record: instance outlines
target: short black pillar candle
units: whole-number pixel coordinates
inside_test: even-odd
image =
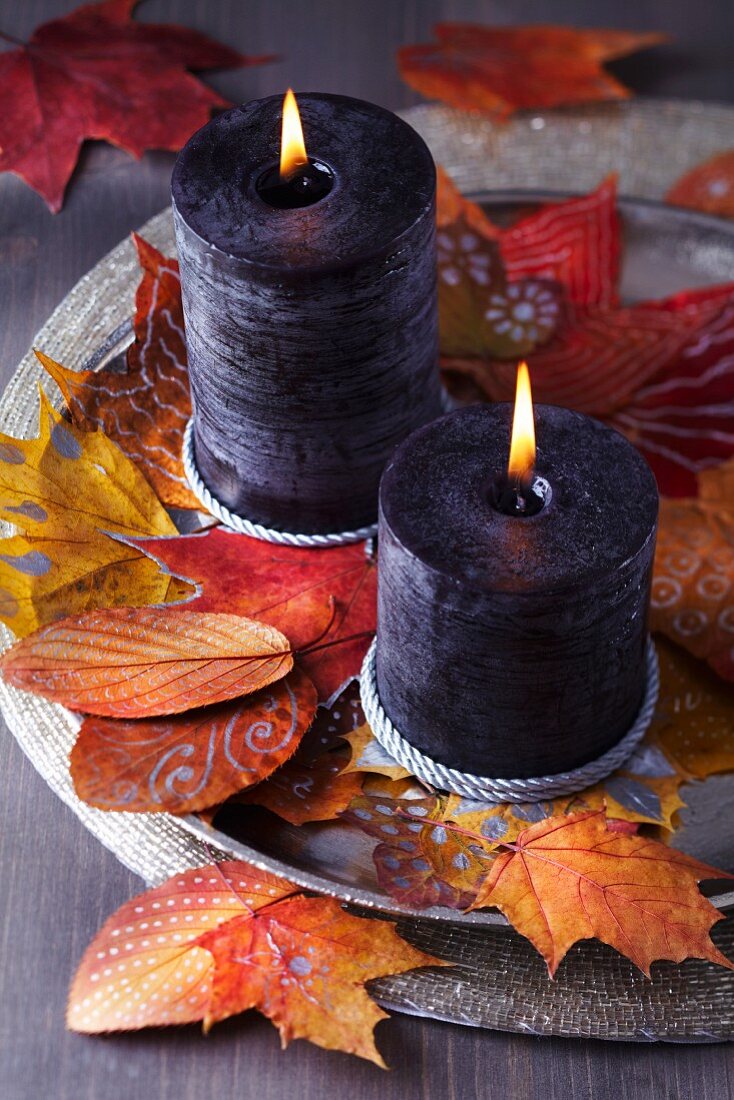
[[[435,169],[425,142],[405,123],[383,108],[341,96],[307,93],[298,99],[310,161],[309,196],[305,206],[280,193],[273,176],[280,144],[281,96],[253,102],[221,114],[192,137],[177,159],[172,184],[174,219],[180,263],[193,404],[195,461],[206,485],[230,509],[270,527],[309,534],[352,529],[376,522],[379,477],[395,444],[442,412],[438,370],[435,238]]]
[[[462,409],[418,431],[397,450],[386,469],[380,488],[377,686],[384,709],[402,735],[419,750],[440,763],[477,775],[510,778],[553,774],[580,766],[611,748],[629,729],[641,704],[645,686],[647,619],[659,500],[654,479],[644,459],[620,434],[581,414],[552,406],[536,405],[537,475],[547,481],[551,491],[538,514],[524,517],[504,514],[493,505],[493,485],[506,469],[512,412],[508,404]]]

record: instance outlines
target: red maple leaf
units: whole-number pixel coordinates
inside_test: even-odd
[[[326,549],[303,549],[278,546],[219,528],[201,534],[171,538],[134,540],[135,546],[156,559],[173,575],[190,577],[199,587],[199,594],[185,606],[201,611],[220,609],[266,622],[282,631],[298,654],[299,663],[317,687],[321,703],[334,699],[348,681],[357,675],[376,626],[376,560],[366,552],[366,543]],[[323,610],[330,607],[330,622],[324,634]]]
[[[14,171],[43,197],[54,213],[62,207],[64,193],[84,139],[104,139],[138,157],[149,149],[177,150],[209,118],[212,108],[229,104],[186,70],[225,68],[261,63],[269,57],[248,57],[191,29],[173,25],[131,23],[132,12],[138,0],[107,0],[83,6],[63,17],[38,26],[26,44],[3,32],[0,37],[18,47],[0,55],[0,171]]]
[[[698,327],[698,322],[690,316],[653,308],[647,303],[618,309],[568,306],[554,337],[545,345],[526,356],[532,377],[534,398],[540,402],[562,405],[595,416],[605,416],[625,406],[647,381],[657,375],[676,359]],[[506,360],[448,359],[442,363],[445,370],[470,376],[490,400],[511,401],[514,397],[516,365]]]

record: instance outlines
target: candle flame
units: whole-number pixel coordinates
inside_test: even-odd
[[[280,178],[285,181],[290,178],[299,167],[308,163],[300,116],[295,95],[290,87],[285,94],[283,105],[280,162]]]
[[[536,452],[533,406],[529,373],[527,363],[523,362],[518,365],[515,402],[508,469],[509,480],[521,485],[529,485],[532,478]]]

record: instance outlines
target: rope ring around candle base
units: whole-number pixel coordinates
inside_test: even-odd
[[[377,533],[377,523],[350,531],[322,534],[297,534],[265,527],[231,511],[213,496],[201,477],[195,463],[193,441],[193,419],[189,419],[185,429],[182,452],[184,470],[190,489],[203,508],[227,527],[239,533],[274,544],[305,548],[327,548],[357,543],[374,537]]]
[[[582,791],[598,782],[620,767],[632,754],[642,739],[652,720],[659,694],[659,667],[654,642],[648,637],[646,652],[646,684],[644,698],[633,725],[619,742],[598,758],[570,771],[547,776],[515,779],[479,777],[453,769],[436,762],[411,745],[397,730],[382,707],[377,690],[375,661],[376,653],[376,639],[372,644],[363,662],[360,680],[362,704],[368,722],[376,739],[389,755],[418,779],[440,790],[447,790],[474,800],[493,802],[537,802]]]
[[[266,527],[231,511],[214,496],[203,481],[195,463],[193,439],[193,418],[189,418],[185,429],[182,450],[182,459],[185,473],[190,489],[203,508],[227,527],[239,533],[270,543],[305,548],[325,548],[353,544],[373,538],[377,535],[377,523],[350,531],[322,534],[296,534]],[[451,412],[458,406],[446,389],[441,389],[441,404],[445,413]]]

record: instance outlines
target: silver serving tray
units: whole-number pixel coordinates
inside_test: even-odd
[[[307,888],[392,915],[417,916],[470,925],[508,927],[503,915],[491,910],[463,913],[441,907],[416,910],[398,904],[378,886],[371,854],[376,842],[354,827],[338,821],[295,827],[261,808],[237,806],[227,830],[211,828],[193,814],[181,819],[184,826],[200,839],[214,844],[237,858],[252,861]],[[624,229],[622,296],[628,302],[663,296],[691,287],[717,283],[734,278],[734,224],[649,201],[623,198],[619,203]],[[674,834],[673,845],[722,870],[734,872],[734,774],[686,786],[687,809],[683,812],[684,827]],[[555,192],[511,191],[473,195],[496,221],[503,221],[528,205],[564,197]],[[711,900],[722,909],[734,905],[734,891],[714,891]],[[732,702],[732,732],[734,737],[734,696]]]
[[[0,680],[0,705],[8,725],[39,773],[81,820],[128,867],[153,885],[186,867],[198,866],[220,851],[288,877],[299,884],[397,919],[398,931],[417,946],[455,963],[453,971],[421,970],[371,983],[371,990],[384,1007],[464,1024],[535,1034],[598,1037],[607,1039],[707,1042],[734,1038],[734,973],[698,960],[655,964],[650,982],[626,959],[594,940],[574,946],[552,982],[538,953],[494,911],[466,915],[439,908],[413,913],[397,905],[378,888],[371,859],[371,841],[340,822],[294,828],[260,810],[240,819],[237,836],[205,827],[199,819],[99,811],[77,799],[69,776],[68,755],[79,725],[75,715],[40,698],[11,688]],[[628,186],[653,197],[694,161],[733,141],[734,113],[720,106],[641,100],[619,107],[522,117],[495,132],[485,121],[441,108],[417,107],[410,116],[443,163],[453,168],[466,191],[485,180],[554,179],[558,185],[589,189],[610,167],[619,167]],[[734,224],[640,200],[621,200],[625,231],[624,298],[633,300],[731,279],[734,275]],[[115,359],[130,341],[132,303],[139,273],[133,246],[123,241],[73,288],[35,339],[34,344],[71,367],[100,366]],[[684,825],[674,837],[677,846],[718,867],[734,871],[734,774],[685,787]],[[37,381],[54,391],[31,353],[26,355],[0,402],[0,429],[27,437],[37,432]],[[496,215],[550,197],[548,192],[506,191],[478,195]],[[140,229],[145,238],[169,255],[174,249],[170,211],[164,211]],[[734,959],[734,915],[715,927],[714,939]],[[723,910],[734,906],[734,894],[712,883],[711,898]],[[0,626],[2,646],[10,643],[10,633]],[[489,155],[499,142],[502,156]]]

